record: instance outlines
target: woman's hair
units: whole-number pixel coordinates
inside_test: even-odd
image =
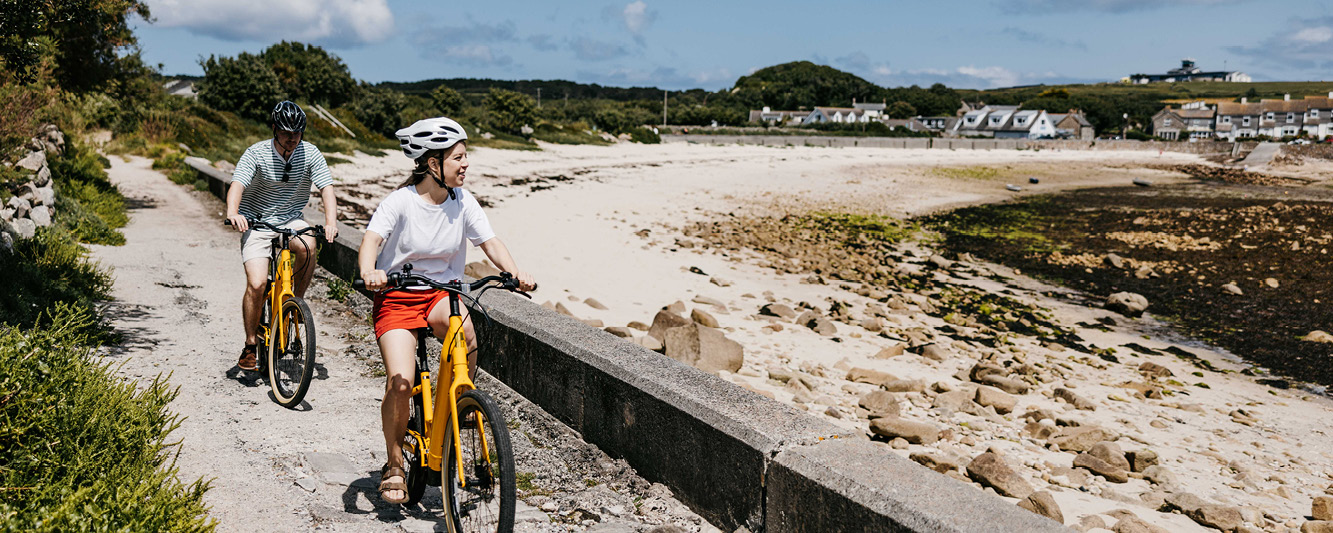
[[[415,160],[415,166],[407,179],[397,187],[401,188],[418,185],[424,179],[429,176],[428,160],[438,157],[442,159],[448,153],[454,149],[454,146],[465,145],[465,142],[460,141],[453,146],[443,149],[436,149],[427,151]]]

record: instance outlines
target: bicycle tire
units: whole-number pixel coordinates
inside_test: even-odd
[[[278,404],[291,410],[300,404],[307,392],[313,377],[316,334],[313,318],[306,303],[300,297],[292,297],[283,302],[280,312],[281,322],[287,331],[285,346],[269,346],[268,355],[268,376],[272,391]]]
[[[514,458],[505,419],[490,396],[480,390],[472,390],[463,394],[457,401],[458,415],[463,422],[470,419],[481,421],[492,457],[491,461],[477,461],[480,450],[480,441],[476,423],[470,428],[460,424],[460,447],[448,445],[449,454],[442,472],[442,489],[448,529],[452,533],[494,532],[509,533],[513,531],[516,498]],[[467,487],[459,487],[456,453],[462,449]]]
[[[410,404],[410,413],[407,426],[409,432],[404,437],[403,449],[408,499],[403,505],[410,506],[417,504],[422,497],[429,480],[431,471],[429,467],[421,464],[421,458],[425,452],[421,442],[411,435],[413,431],[418,435],[425,435],[424,422],[424,411],[422,395],[418,394],[412,396]],[[421,386],[420,374],[417,373],[414,386]]]

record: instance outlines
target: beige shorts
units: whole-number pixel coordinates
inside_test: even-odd
[[[241,241],[242,263],[257,259],[269,259],[273,245],[273,239],[279,236],[276,232],[269,230],[259,230],[252,228],[242,234]],[[298,218],[278,226],[285,229],[294,230],[300,230],[311,226],[302,219]]]

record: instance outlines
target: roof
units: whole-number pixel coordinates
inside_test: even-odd
[[[1217,115],[1259,115],[1262,111],[1262,106],[1258,103],[1243,103],[1226,102],[1218,104]]]
[[[1291,112],[1298,113],[1305,113],[1308,108],[1308,103],[1304,100],[1271,100],[1265,99],[1260,102],[1264,112],[1274,112],[1287,113]]]
[[[1211,109],[1179,109],[1172,111],[1182,118],[1189,119],[1211,119],[1216,115],[1215,110]]]

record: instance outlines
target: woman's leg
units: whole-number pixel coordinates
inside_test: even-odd
[[[417,341],[415,332],[404,329],[397,329],[386,332],[380,336],[378,341],[386,369],[386,388],[382,405],[382,426],[386,444],[387,462],[389,467],[403,467],[402,444],[409,416],[411,392],[413,386],[416,360],[415,354]],[[386,499],[398,501],[407,496],[398,490],[389,490],[383,495]]]

